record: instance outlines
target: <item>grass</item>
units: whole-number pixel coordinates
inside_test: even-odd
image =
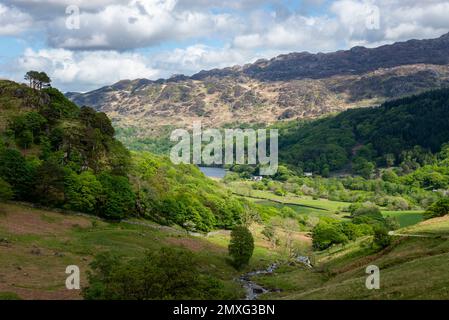
[[[381,251],[376,252],[370,245],[370,237],[342,246],[336,246],[315,255],[315,268],[310,271],[298,266],[281,268],[272,277],[260,277],[257,282],[272,288],[282,289],[281,293],[269,293],[263,298],[284,299],[449,299],[449,278],[447,274],[449,270],[449,241],[445,238],[421,238],[395,237],[393,244]],[[418,232],[445,236],[449,236],[449,217],[445,217],[422,222],[416,225],[399,230],[398,233]],[[367,290],[365,284],[367,276],[365,270],[368,265],[375,265],[380,268],[381,290]]]
[[[293,194],[289,194],[284,196],[279,196],[269,191],[263,190],[251,190],[249,194],[242,193],[245,196],[259,198],[273,201],[277,201],[281,203],[300,206],[307,207],[314,209],[333,212],[339,211],[346,207],[350,205],[350,203],[343,202],[337,201],[332,201],[325,199],[314,199],[308,196],[297,196]],[[234,192],[239,193],[238,190]]]
[[[10,292],[0,292],[0,300],[21,300],[21,299],[16,293]]]
[[[416,225],[410,226],[397,232],[399,233],[410,234],[414,234],[434,236],[440,236],[445,237],[449,236],[449,215],[438,218],[427,220],[421,223]]]
[[[81,285],[86,285],[86,273],[89,269],[89,264],[97,253],[110,250],[126,258],[138,257],[150,250],[156,250],[163,246],[180,246],[192,251],[200,262],[202,272],[213,275],[224,282],[227,297],[243,298],[243,290],[235,280],[238,276],[251,270],[263,268],[275,261],[283,260],[285,255],[282,243],[275,251],[260,233],[264,225],[253,224],[251,230],[255,238],[255,250],[249,266],[238,272],[228,264],[227,248],[231,232],[224,230],[218,230],[205,236],[191,236],[179,228],[162,226],[145,221],[146,226],[124,223],[109,223],[86,216],[66,215],[19,205],[0,203],[0,257],[0,299],[81,299],[79,292],[66,290],[64,285],[66,277],[65,270],[67,265],[75,264],[81,268]],[[310,253],[310,242],[304,241],[304,234],[298,235],[298,245],[305,254],[310,254],[314,267],[313,271],[300,265],[282,265],[272,276],[260,276],[253,278],[258,284],[282,291],[261,295],[263,299],[415,299],[449,299],[449,280],[448,276],[449,242],[444,236],[449,236],[449,216],[426,221],[400,229],[396,233],[429,234],[439,237],[424,238],[394,237],[394,243],[384,251],[376,252],[371,248],[371,237],[366,237],[342,246],[335,246],[321,252]],[[373,263],[381,269],[381,289],[372,291],[365,288],[365,268]],[[383,214],[397,216],[404,225],[417,220],[420,212],[385,212]],[[313,210],[302,214],[314,214]],[[273,205],[280,205],[269,201]]]
[[[5,213],[0,218],[0,292],[11,292],[24,299],[81,299],[78,291],[65,290],[65,268],[69,265],[79,265],[81,272],[81,286],[87,285],[85,276],[95,255],[104,251],[112,251],[126,258],[139,257],[149,250],[156,250],[164,246],[180,246],[192,251],[200,263],[203,272],[221,279],[224,283],[227,297],[242,298],[244,291],[235,279],[242,273],[267,266],[274,261],[279,259],[282,253],[271,249],[260,233],[261,227],[255,225],[252,231],[255,238],[256,248],[249,264],[244,270],[237,271],[229,264],[227,250],[230,235],[230,231],[220,230],[207,236],[191,236],[179,228],[162,226],[145,221],[145,226],[125,223],[109,223],[86,216],[75,216],[35,209],[20,205],[0,203],[1,211]]]
[[[382,211],[382,214],[386,217],[392,217],[397,218],[401,228],[407,227],[413,225],[414,225],[422,221],[423,221],[423,211]]]

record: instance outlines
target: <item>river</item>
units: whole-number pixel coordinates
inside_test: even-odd
[[[210,167],[199,167],[199,168],[207,177],[212,178],[216,178],[220,179],[224,178],[225,174],[226,174],[226,170],[222,168]]]

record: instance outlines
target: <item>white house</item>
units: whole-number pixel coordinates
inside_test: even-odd
[[[304,176],[307,177],[312,177],[313,175],[313,173],[311,172],[304,172]]]

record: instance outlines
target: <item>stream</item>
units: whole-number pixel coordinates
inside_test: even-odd
[[[245,300],[256,300],[259,295],[269,292],[274,292],[278,290],[271,291],[259,285],[252,281],[251,282],[251,277],[256,275],[269,274],[273,273],[279,266],[277,263],[273,263],[267,268],[249,272],[240,276],[238,280],[242,283],[242,285],[246,292],[245,296]]]
[[[271,274],[281,265],[278,263],[273,263],[265,269],[261,269],[246,273],[240,276],[238,280],[242,285],[246,292],[245,296],[245,300],[256,300],[259,295],[270,292],[280,292],[279,288],[271,290],[263,287],[259,285],[255,282],[251,280],[251,276]],[[302,264],[309,268],[312,268],[309,258],[304,256],[300,256],[295,259],[297,262]]]

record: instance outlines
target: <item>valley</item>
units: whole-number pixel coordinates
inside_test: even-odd
[[[201,72],[189,77],[180,75],[160,80],[127,80],[87,93],[63,93],[50,86],[51,80],[44,71],[28,71],[25,76],[30,85],[0,79],[0,299],[171,300],[305,299],[449,299],[447,271],[449,224],[449,38],[448,34],[435,39],[406,41],[370,49],[361,47],[323,54],[293,53],[247,65]],[[168,138],[174,128],[188,128],[199,119],[205,128],[258,128],[279,130],[279,164],[274,175],[262,176],[261,165],[229,164],[221,168],[203,167],[184,163],[176,164],[167,156],[172,144]],[[67,290],[65,267],[75,265],[81,269],[81,290]],[[369,291],[365,285],[366,268],[372,264],[380,268],[381,288]]]

